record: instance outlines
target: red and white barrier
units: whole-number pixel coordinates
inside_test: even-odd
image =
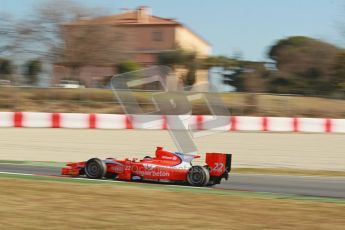
[[[48,113],[26,112],[0,112],[0,127],[31,128],[66,128],[89,129],[144,129],[163,130],[169,127],[174,128],[193,127],[197,130],[212,130],[235,131],[292,132],[306,132],[329,133],[345,133],[345,119],[311,118],[283,117],[251,117],[245,116],[217,117],[223,121],[216,123],[212,116],[197,115],[193,116],[186,115],[180,116],[183,126],[178,126],[176,119],[175,121],[176,116],[144,115],[137,115],[131,116],[127,115],[107,114],[90,114],[68,113]]]

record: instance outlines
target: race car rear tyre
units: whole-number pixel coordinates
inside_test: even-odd
[[[197,186],[202,187],[200,186],[205,186],[209,183],[210,177],[209,171],[204,167],[200,166],[193,166],[189,169],[188,173],[187,178],[188,183],[193,186]]]
[[[106,164],[101,160],[97,158],[92,158],[86,162],[85,169],[85,176],[86,174],[87,178],[94,179],[101,179],[105,176],[106,172]]]

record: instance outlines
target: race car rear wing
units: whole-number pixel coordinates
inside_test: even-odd
[[[232,162],[232,154],[216,153],[206,153],[206,163],[210,170],[210,174],[211,180],[215,181],[216,183],[220,183],[221,179],[225,177],[226,181],[231,170]]]

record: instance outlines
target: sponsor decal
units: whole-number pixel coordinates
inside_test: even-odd
[[[114,165],[112,168],[113,171],[117,173],[123,172],[124,171],[124,167],[121,165]]]
[[[159,168],[158,169],[155,165],[149,164],[143,164],[143,166],[141,167],[133,166],[132,169],[133,173],[137,174],[138,175],[143,177],[144,176],[164,177],[168,177],[170,176],[170,172],[168,172]]]
[[[152,170],[157,166],[155,166],[151,164],[143,164],[144,169],[147,170]]]
[[[151,171],[139,170],[134,173],[138,174],[140,176],[148,176],[163,177],[169,177],[170,175],[170,173],[165,171]]]
[[[177,160],[177,157],[175,156],[173,157],[165,156],[160,157],[163,159],[170,160]]]

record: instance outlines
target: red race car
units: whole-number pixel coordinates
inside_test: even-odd
[[[157,147],[154,157],[145,156],[144,159],[138,161],[135,159],[131,160],[127,159],[122,160],[118,160],[114,158],[108,158],[104,160],[93,158],[85,162],[68,163],[67,166],[61,169],[61,174],[75,176],[84,175],[88,178],[93,179],[101,179],[105,178],[110,179],[115,179],[125,181],[134,181],[138,180],[147,181],[165,181],[175,183],[186,183],[193,186],[211,186],[220,183],[223,177],[227,180],[231,169],[232,154],[214,153],[206,153],[206,166],[192,166],[191,161],[195,158],[201,158],[197,155],[191,155],[174,152],[165,151],[162,147]]]

